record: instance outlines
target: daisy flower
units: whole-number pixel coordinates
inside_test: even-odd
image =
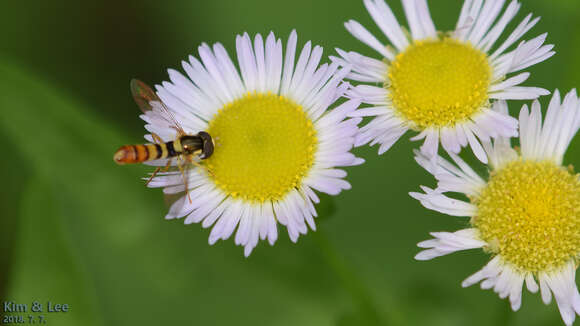
[[[356,81],[379,84],[378,86],[360,85],[349,91],[348,96],[373,106],[358,110],[351,116],[374,116],[371,122],[362,127],[354,145],[380,144],[379,154],[385,153],[409,128],[419,133],[412,140],[425,139],[420,151],[432,158],[438,151],[439,141],[446,151],[458,153],[462,147],[469,145],[480,160],[486,162],[486,157],[480,142],[500,136],[508,137],[517,136],[517,120],[506,114],[500,114],[490,109],[492,100],[512,100],[534,99],[550,93],[542,88],[518,86],[531,75],[521,71],[552,56],[552,45],[543,45],[547,34],[513,45],[540,20],[529,15],[505,38],[504,31],[521,7],[520,2],[512,1],[502,13],[505,0],[465,0],[455,30],[448,32],[437,31],[430,16],[426,0],[401,0],[410,29],[410,35],[398,22],[388,5],[382,0],[364,0],[364,4],[375,22],[392,45],[382,43],[358,22],[351,20],[345,23],[347,30],[359,40],[369,46],[382,56],[378,59],[367,57],[355,52],[347,52],[337,49],[340,56],[331,58],[335,62],[352,66],[352,72],[346,77]],[[505,41],[498,42],[502,35]]]
[[[283,54],[282,41],[270,33],[264,41],[259,33],[251,40],[247,33],[236,37],[236,49],[239,72],[222,44],[202,45],[198,48],[200,60],[193,56],[181,63],[186,76],[173,69],[168,70],[170,81],[157,86],[157,94],[187,133],[195,134],[204,130],[212,136],[215,148],[210,158],[200,161],[201,167],[187,170],[188,196],[184,195],[171,206],[165,218],[170,219],[185,217],[184,224],[199,223],[205,228],[212,227],[208,243],[213,244],[220,239],[228,239],[235,231],[235,243],[244,247],[245,256],[249,255],[260,239],[266,239],[273,245],[277,238],[277,222],[287,227],[290,239],[295,243],[300,234],[306,234],[308,228],[315,230],[314,218],[317,214],[314,205],[319,199],[315,191],[335,195],[352,186],[345,180],[346,172],[338,167],[362,164],[363,160],[350,153],[361,119],[346,117],[359,106],[358,100],[349,100],[331,110],[329,106],[342,96],[349,85],[342,81],[349,69],[340,69],[337,64],[319,64],[324,49],[307,42],[300,52],[296,64],[297,48],[297,33],[292,31]],[[176,130],[167,124],[167,120],[151,111],[141,116],[149,132],[157,134],[165,141],[175,140]],[[167,195],[186,191],[181,173],[177,171],[158,175],[150,182],[149,187],[162,187]],[[165,165],[162,160],[153,165]],[[146,135],[147,140],[152,141],[151,135]]]
[[[520,138],[520,148],[511,148],[509,139],[500,137],[493,143],[484,143],[485,151],[489,159],[489,176],[485,178],[479,175],[455,154],[449,153],[455,165],[439,157],[436,167],[419,151],[416,160],[438,180],[438,187],[434,190],[422,186],[424,193],[411,193],[424,207],[450,215],[470,217],[469,227],[453,233],[445,232],[432,233],[433,239],[422,242],[417,245],[426,249],[414,257],[419,260],[427,260],[461,250],[481,248],[492,257],[490,262],[482,269],[462,282],[464,287],[480,282],[483,289],[493,289],[502,298],[508,297],[514,311],[520,309],[523,283],[531,293],[540,290],[543,301],[548,304],[554,296],[565,324],[571,325],[580,309],[580,298],[575,281],[575,273],[580,257],[580,174],[574,173],[573,168],[562,164],[564,154],[570,142],[580,127],[580,102],[575,91],[569,92],[562,102],[557,90],[549,105],[543,123],[540,104],[534,100],[530,113],[525,105],[519,114]],[[453,192],[463,194],[469,198],[469,202],[448,197],[445,192]],[[500,113],[507,113],[507,105],[502,100],[493,107]]]

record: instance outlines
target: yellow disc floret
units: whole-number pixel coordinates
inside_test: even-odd
[[[470,45],[450,38],[417,41],[397,56],[390,66],[388,73],[388,81],[385,86],[389,92],[394,107],[403,119],[410,122],[411,127],[421,130],[430,127],[452,126],[469,118],[487,103],[491,76],[491,69],[486,54]]]
[[[549,271],[562,267],[571,260],[576,261],[580,253],[580,180],[578,174],[574,174],[569,170],[550,162],[525,161],[520,159],[509,164],[497,171],[493,172],[487,185],[474,202],[477,206],[477,215],[472,219],[472,223],[480,232],[482,239],[490,244],[488,250],[495,254],[499,254],[506,261],[522,271],[536,273],[542,271]]]
[[[231,196],[253,202],[261,202],[280,199],[292,189],[298,186],[313,164],[317,143],[316,133],[313,124],[301,106],[284,97],[272,94],[247,94],[246,96],[231,103],[220,109],[210,122],[208,131],[215,143],[214,153],[206,162],[209,174],[219,188]]]

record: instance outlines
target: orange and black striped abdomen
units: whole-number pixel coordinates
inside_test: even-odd
[[[176,154],[173,148],[173,142],[170,142],[166,144],[150,144],[128,145],[120,147],[114,155],[115,162],[119,164],[127,164],[138,163],[165,158],[169,156],[175,156]],[[170,152],[167,147],[172,147]]]
[[[174,141],[170,141],[165,143],[147,144],[127,145],[120,147],[114,155],[114,161],[120,164],[125,164],[140,163],[159,159],[170,158],[182,155],[197,155],[202,159],[206,159],[212,155],[214,146],[210,135],[201,131],[198,135],[184,135],[177,137]]]

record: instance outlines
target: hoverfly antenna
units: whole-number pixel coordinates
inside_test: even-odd
[[[202,159],[206,159],[210,157],[213,153],[214,149],[214,144],[212,138],[209,133],[208,133],[204,131],[199,131],[198,135],[202,140],[202,155],[200,155],[201,160]]]

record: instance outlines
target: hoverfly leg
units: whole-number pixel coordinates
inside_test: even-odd
[[[157,167],[145,184],[147,186],[156,175],[161,169],[161,167]],[[159,144],[163,143],[163,141],[161,137],[154,133],[151,133],[153,139],[155,143]],[[167,172],[167,171],[169,168],[171,161],[171,159],[169,159],[167,163],[163,172]]]
[[[204,166],[199,162],[194,159],[194,155],[188,155],[187,158],[188,162],[192,163],[195,166],[200,169],[202,169]],[[207,174],[209,174],[213,176],[210,170],[206,168],[205,170],[209,173]],[[195,153],[197,154],[201,154],[201,150],[199,153]]]
[[[192,163],[192,164],[201,169],[202,167],[202,166],[199,162],[195,161],[193,157],[192,156],[188,156],[187,158],[188,162]]]
[[[183,162],[183,158],[180,156],[177,157],[178,163],[177,165],[182,175],[183,180],[185,188],[185,191],[188,198],[190,205],[192,202],[189,192],[188,185],[188,178],[186,175],[184,166]]]
[[[170,168],[172,160],[172,158],[169,158],[166,165],[163,170],[163,172],[167,172]]]
[[[151,133],[153,139],[155,143],[160,144],[164,143],[163,139],[161,137],[154,133]]]
[[[147,186],[152,180],[161,169],[161,167],[157,167],[153,173],[151,174],[150,178],[146,181],[145,186]]]
[[[152,173],[150,177],[145,184],[147,186],[156,175],[159,172],[166,172],[170,169],[172,160],[173,159],[169,158],[164,168],[162,170],[161,167],[157,167],[155,171]]]

